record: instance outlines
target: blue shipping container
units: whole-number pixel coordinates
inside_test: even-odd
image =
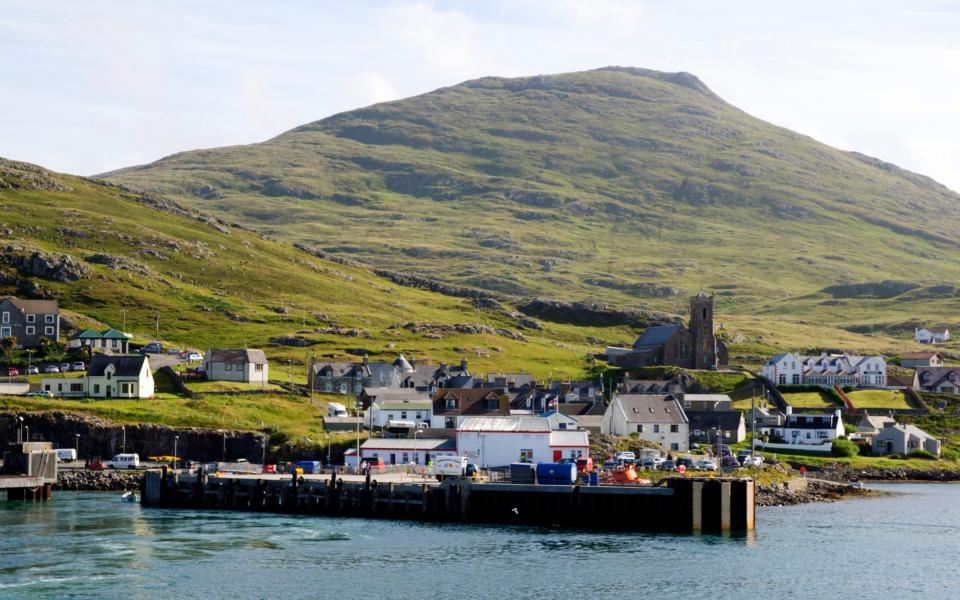
[[[545,485],[573,485],[577,479],[577,471],[575,463],[538,463],[536,469],[537,483]]]
[[[315,474],[320,472],[321,464],[319,461],[300,461],[296,463],[296,466],[302,468],[304,474]]]

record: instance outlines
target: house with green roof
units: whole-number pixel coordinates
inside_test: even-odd
[[[79,348],[85,346],[89,346],[92,350],[110,354],[127,354],[129,351],[129,340],[131,336],[113,328],[102,331],[98,331],[92,328],[88,328],[81,331],[70,337],[68,341],[68,347],[73,348]]]

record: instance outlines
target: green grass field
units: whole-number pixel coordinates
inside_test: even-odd
[[[847,394],[856,408],[875,409],[908,409],[912,408],[907,401],[904,393],[899,390],[858,390]]]
[[[795,392],[793,393],[784,393],[783,396],[788,403],[795,408],[814,409],[834,409],[840,406],[823,394],[818,392]]]

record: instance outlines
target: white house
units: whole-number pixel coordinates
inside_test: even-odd
[[[458,428],[456,448],[460,454],[481,467],[499,467],[522,461],[537,463],[556,461],[562,458],[576,458],[589,455],[589,436],[587,431],[552,431],[548,419],[541,417],[465,417]]]
[[[941,449],[940,441],[914,425],[893,423],[888,425],[874,435],[872,441],[872,450],[878,454],[890,454],[895,453],[908,456],[913,451],[923,450],[939,456]]]
[[[410,424],[414,427],[420,426],[429,428],[433,415],[433,401],[428,393],[411,388],[365,388],[366,392],[375,399],[366,410],[364,416],[364,424],[368,429],[388,427],[391,423],[395,424],[400,423]]]
[[[947,327],[936,327],[932,328],[915,328],[915,341],[922,343],[942,343],[950,339],[949,332]]]
[[[777,385],[819,385],[827,387],[851,385],[861,387],[886,387],[886,360],[881,356],[862,356],[843,354],[802,355],[795,353],[782,353],[774,356],[764,364],[761,374]]]
[[[686,414],[676,397],[672,395],[617,394],[607,408],[601,424],[601,433],[624,436],[636,434],[642,439],[654,442],[666,449],[676,451],[687,451],[689,447],[689,422]]]
[[[439,456],[457,456],[456,440],[446,439],[370,438],[360,446],[361,459],[380,457],[386,465],[399,464],[416,464],[425,465]],[[350,455],[356,455],[354,450]]]
[[[51,392],[56,396],[69,397],[119,398],[151,398],[154,394],[154,383],[148,357],[143,355],[121,355],[117,356],[97,355],[91,361],[85,377],[75,378],[42,378],[41,385],[43,390]]]
[[[265,384],[268,380],[268,364],[264,351],[257,349],[209,349],[204,358],[204,368],[206,372],[206,378],[211,381],[227,381]]]
[[[552,410],[539,416],[546,418],[550,426],[551,430],[558,431],[575,430],[580,428],[577,421],[574,417],[555,410]]]
[[[777,432],[786,444],[822,444],[837,438],[845,434],[841,416],[841,411],[838,409],[831,413],[802,413],[793,414],[792,407],[787,406],[784,424]]]

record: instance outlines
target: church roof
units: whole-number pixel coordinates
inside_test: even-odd
[[[705,293],[703,289],[700,289],[697,295],[695,296],[698,298],[706,298],[708,297]]]
[[[634,348],[663,346],[681,327],[676,324],[670,324],[668,325],[653,326],[647,329],[635,343]]]

